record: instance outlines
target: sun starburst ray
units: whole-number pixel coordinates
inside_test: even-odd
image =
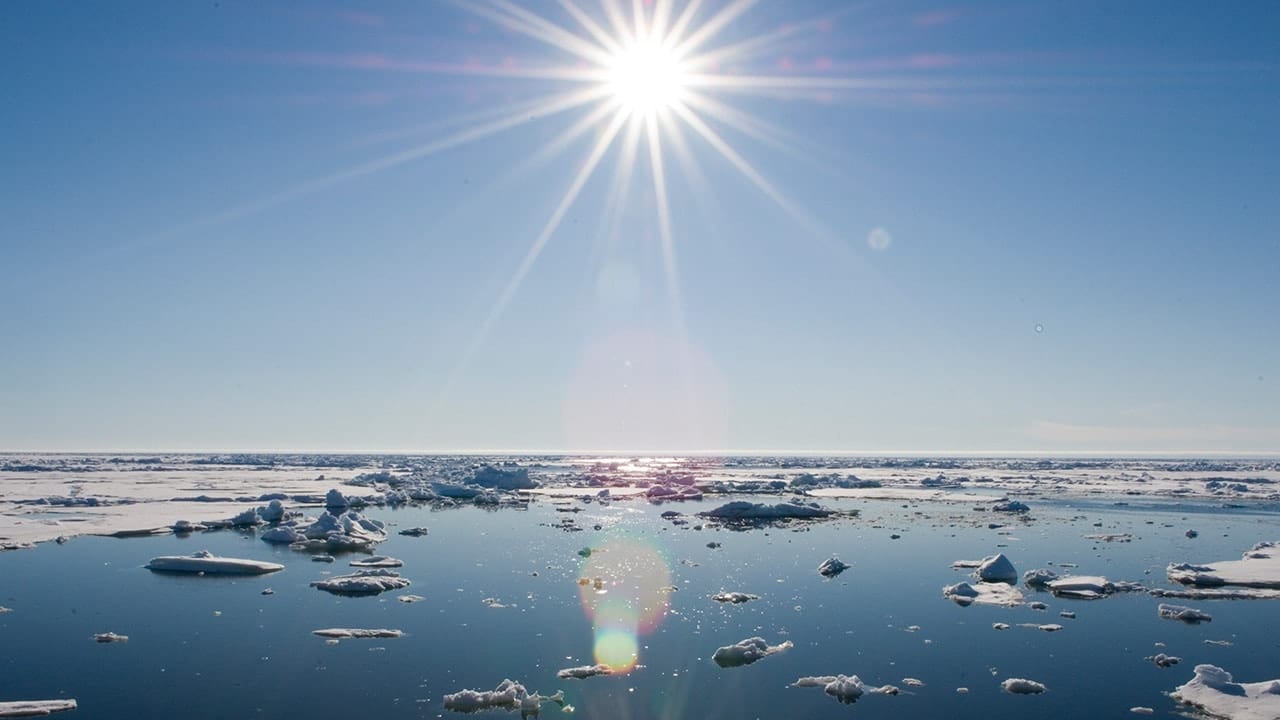
[[[462,3],[462,7],[473,13],[487,17],[512,30],[528,36],[565,51],[597,65],[607,64],[612,56],[606,50],[584,39],[580,36],[534,13],[505,0],[486,0],[492,7],[476,2]]]
[[[608,34],[606,30],[572,0],[558,0],[561,7],[603,47],[610,53],[617,54],[623,49],[617,38]]]
[[[542,166],[560,153],[573,142],[588,132],[599,127],[601,121],[617,109],[605,102],[600,102],[596,108],[577,120],[574,124],[560,132],[548,143],[542,146],[533,154],[523,160],[508,172],[500,182],[506,182],[525,173]]]
[[[667,25],[670,20],[670,16],[673,0],[656,0],[650,25],[651,39],[655,41],[662,41],[668,36]]]
[[[606,16],[618,39],[624,47],[633,43],[638,39],[634,34],[634,29],[629,26],[619,0],[601,0]]]
[[[654,115],[649,115],[644,120],[646,129],[656,209],[663,266],[671,314],[678,327],[683,328],[683,312],[680,296],[676,258],[668,199],[662,149],[658,127],[659,119]]]
[[[713,38],[727,25],[755,4],[759,0],[734,0],[700,26],[675,47],[675,52],[679,57],[687,56],[707,41]]]
[[[690,0],[682,12],[677,18],[666,35],[667,42],[675,46],[680,44],[686,31],[702,5],[703,0]]]
[[[758,118],[746,112],[733,107],[703,93],[687,91],[684,96],[684,100],[688,106],[714,118],[756,140],[792,155],[799,153],[797,145],[802,141],[797,135]]]

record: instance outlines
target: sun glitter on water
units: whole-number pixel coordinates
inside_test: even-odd
[[[596,662],[608,667],[615,673],[625,673],[635,668],[639,660],[639,636],[653,631],[660,625],[668,610],[671,577],[669,567],[660,552],[645,543],[629,539],[613,539],[593,548],[581,569],[579,588],[585,614],[592,622],[595,634],[594,653]]]

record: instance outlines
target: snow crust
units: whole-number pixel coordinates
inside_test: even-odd
[[[77,701],[72,699],[64,700],[22,701],[0,702],[0,718],[31,717],[44,716],[57,712],[73,710],[77,708]]]
[[[777,645],[771,646],[761,637],[753,637],[742,640],[732,645],[719,647],[711,658],[722,668],[742,666],[753,663],[768,656],[786,651],[793,647],[793,643],[788,640]]]
[[[1253,683],[1236,683],[1230,673],[1214,665],[1202,664],[1195,667],[1193,679],[1175,689],[1171,694],[1172,698],[1182,704],[1193,707],[1213,717],[1231,720],[1275,720],[1280,717],[1280,679]]]
[[[146,568],[153,571],[213,574],[250,575],[264,574],[283,570],[285,566],[275,563],[246,559],[215,556],[208,551],[200,551],[190,556],[161,556],[151,559]]]

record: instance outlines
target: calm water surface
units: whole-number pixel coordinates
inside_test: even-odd
[[[1207,609],[1214,621],[1192,627],[1156,617],[1157,598],[1135,593],[1089,602],[1037,595],[1050,609],[961,607],[941,598],[940,588],[966,577],[950,563],[1004,551],[1019,570],[1077,562],[1077,572],[1164,586],[1165,563],[1234,558],[1258,540],[1280,539],[1273,514],[1170,503],[1038,502],[1030,524],[975,511],[969,504],[831,501],[831,506],[861,509],[860,517],[807,526],[735,532],[673,525],[658,516],[669,508],[691,513],[714,506],[712,501],[677,506],[622,502],[566,514],[544,499],[523,510],[370,511],[396,528],[428,526],[429,537],[392,536],[378,552],[403,559],[412,588],[375,597],[339,598],[308,587],[311,580],[347,571],[348,555],[329,565],[236,531],[128,540],[85,538],[0,555],[0,603],[14,610],[0,616],[0,700],[76,697],[75,718],[380,717],[459,717],[443,710],[442,695],[465,688],[490,689],[507,677],[547,694],[563,688],[578,717],[623,718],[921,718],[1130,717],[1130,706],[1152,706],[1158,716],[1175,716],[1176,706],[1163,694],[1189,678],[1196,663],[1218,663],[1244,682],[1280,677],[1280,603],[1273,601],[1174,601]],[[559,668],[594,663],[595,634],[579,585],[583,547],[596,547],[595,566],[634,570],[643,558],[653,559],[633,581],[653,597],[659,577],[678,587],[638,630],[639,666],[627,675],[558,681]],[[256,579],[156,575],[142,568],[151,556],[199,551],[282,562],[286,570]],[[852,706],[841,706],[818,690],[788,687],[801,675],[858,674],[866,683],[900,685],[900,696],[867,696]],[[722,669],[709,659],[716,648],[756,635],[796,647],[746,667]],[[400,628],[405,638],[327,643],[310,631],[332,626]],[[1010,696],[999,689],[1006,677],[1028,677],[1049,686],[1043,696]],[[833,553],[854,567],[833,581],[822,579],[815,567]],[[723,606],[708,599],[719,590],[738,590],[762,596],[745,605]],[[1184,658],[1175,668],[1160,669],[1142,658],[1161,651]],[[129,635],[127,644],[97,645],[89,636],[106,630]],[[1097,542],[1083,534],[1131,532],[1133,542]],[[1061,623],[1066,629],[1050,634],[1017,623]],[[582,533],[553,527],[572,516]],[[624,601],[634,588],[616,586],[608,591]],[[395,599],[408,592],[426,598],[412,605]],[[541,717],[561,717],[561,710],[547,704]]]

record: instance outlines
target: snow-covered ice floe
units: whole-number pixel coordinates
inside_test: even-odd
[[[831,515],[832,511],[815,504],[804,504],[788,502],[774,504],[754,503],[747,501],[731,501],[711,510],[698,513],[704,517],[723,520],[766,520],[789,519],[824,518]]]
[[[734,591],[722,592],[717,594],[712,597],[714,601],[723,603],[738,604],[744,603],[753,600],[760,599],[757,595]]]
[[[768,656],[783,652],[793,647],[793,643],[788,640],[777,645],[771,646],[761,637],[752,637],[741,641],[732,645],[719,647],[713,655],[712,659],[722,668],[742,666],[753,663]]]
[[[827,695],[843,704],[851,704],[857,701],[863,694],[875,694],[896,695],[900,692],[897,687],[890,685],[875,687],[866,686],[857,675],[841,675],[831,676],[815,676],[801,677],[793,683],[793,687],[821,687]]]
[[[56,712],[73,710],[77,708],[77,702],[73,699],[60,700],[24,701],[0,702],[0,718],[11,718],[44,716]]]
[[[367,518],[353,509],[335,514],[330,511],[323,512],[315,521],[309,522],[298,519],[286,521],[263,531],[258,536],[264,541],[276,544],[288,544],[295,549],[321,552],[336,551],[369,551],[377,544],[388,539],[384,522]]]
[[[215,556],[208,551],[200,551],[189,556],[161,556],[153,558],[145,567],[151,571],[214,574],[255,575],[274,572],[285,569],[282,564],[246,559]]]
[[[1223,561],[1202,565],[1187,563],[1173,563],[1167,567],[1167,576],[1172,581],[1186,585],[1213,587],[1225,586],[1239,586],[1255,588],[1280,589],[1280,542],[1262,542],[1245,552],[1241,560]]]
[[[1046,692],[1047,689],[1045,685],[1039,682],[1027,679],[1019,678],[1008,678],[1001,683],[1001,686],[1004,691],[1012,694],[1040,694]]]
[[[1016,583],[1018,579],[1018,573],[1009,559],[1002,553],[998,553],[983,559],[979,564],[973,575],[981,581],[995,583]]]
[[[975,583],[961,582],[943,588],[943,597],[963,606],[974,604],[980,604],[1012,607],[1020,605],[1025,601],[1022,592],[1015,586],[1001,582],[989,583],[980,581]]]
[[[1209,614],[1199,609],[1183,606],[1161,603],[1158,607],[1158,614],[1161,618],[1181,621],[1190,624],[1194,624],[1202,622],[1209,622],[1213,619]]]
[[[837,576],[845,570],[850,568],[851,566],[843,562],[833,555],[832,557],[824,561],[818,568],[818,573],[824,577],[831,578]]]
[[[404,632],[398,629],[370,628],[327,628],[314,630],[313,634],[322,637],[340,639],[396,638],[404,637]]]
[[[390,590],[400,589],[411,585],[411,581],[391,570],[378,568],[361,570],[351,574],[337,576],[310,582],[311,586],[334,594],[355,596],[374,595]]]
[[[557,677],[563,679],[585,679],[591,677],[602,675],[609,675],[613,674],[613,670],[609,666],[602,664],[576,667],[562,669],[557,672]]]
[[[1145,587],[1138,583],[1118,581],[1111,581],[1101,576],[1068,576],[1047,581],[1043,586],[1056,596],[1080,599],[1096,599],[1120,592],[1138,592],[1145,591]]]
[[[1203,664],[1195,666],[1194,679],[1176,688],[1170,695],[1173,699],[1214,717],[1232,720],[1275,720],[1280,717],[1280,679],[1253,683],[1235,683],[1230,673],[1214,665]]]
[[[363,568],[391,568],[402,567],[404,563],[399,559],[386,556],[374,556],[350,561],[349,566]]]
[[[543,702],[553,702],[563,707],[564,703],[563,691],[557,691],[553,696],[542,696],[535,692],[531,693],[521,684],[505,678],[494,690],[482,691],[467,689],[451,694],[446,694],[443,699],[445,709],[451,711],[469,713],[492,709],[520,710],[522,717],[538,716]]]
[[[107,632],[92,634],[92,638],[95,642],[102,643],[106,643],[127,642],[129,638],[127,635],[118,634],[113,632]]]

